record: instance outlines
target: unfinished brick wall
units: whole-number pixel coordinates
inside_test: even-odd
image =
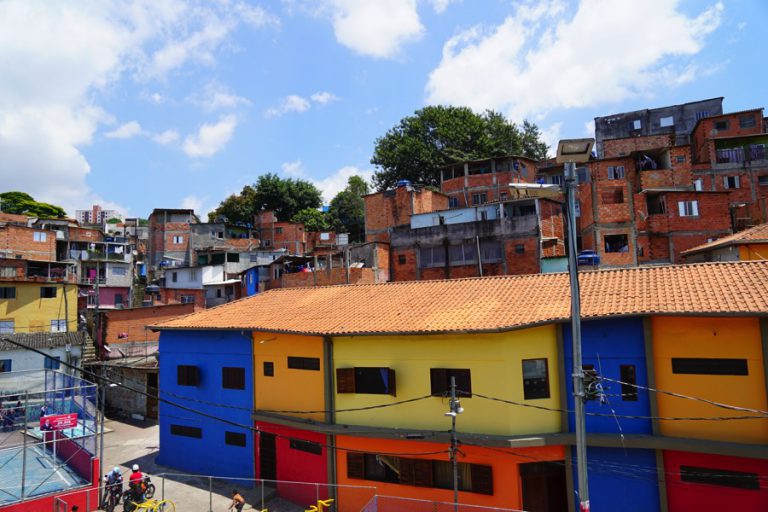
[[[303,287],[324,286],[348,284],[371,284],[376,282],[376,272],[370,268],[349,268],[349,283],[347,283],[346,276],[346,270],[343,268],[332,268],[330,272],[323,270],[316,272],[301,272],[285,274],[280,278],[280,288],[286,288]]]
[[[598,236],[596,238],[596,242],[599,244],[598,251],[601,257],[601,265],[608,266],[632,266],[634,263],[634,254],[637,249],[632,238],[632,234],[630,229],[600,229]],[[627,250],[620,252],[607,252],[606,249],[605,237],[611,235],[626,235],[627,243]]]
[[[0,256],[7,258],[35,260],[40,261],[56,261],[56,231],[36,229],[12,224],[0,224]],[[35,236],[38,236],[38,241],[35,241]],[[44,241],[40,240],[44,237]]]
[[[68,227],[68,237],[70,241],[99,242],[101,242],[105,239],[102,230],[77,227]]]
[[[410,215],[448,209],[448,197],[444,194],[423,188],[408,186],[403,186],[392,190],[368,195],[364,197],[365,207],[365,219],[366,241],[371,242],[376,241],[389,242],[388,230],[393,227],[410,223]]]
[[[160,298],[155,303],[170,304],[182,304],[182,296],[194,296],[194,306],[198,308],[205,308],[205,290],[200,289],[161,288]]]
[[[102,327],[104,334],[103,341],[109,344],[140,341],[159,341],[159,332],[153,332],[145,327],[154,325],[173,318],[194,312],[195,304],[176,304],[169,305],[112,310],[99,313],[102,319]],[[125,334],[127,337],[120,336]]]
[[[504,246],[504,251],[507,267],[507,274],[513,275],[532,274],[540,272],[539,253],[539,242],[537,237],[530,237],[520,239],[506,240]],[[522,247],[522,252],[519,251]]]
[[[729,211],[729,197],[727,193],[719,193],[691,192],[678,192],[668,193],[669,231],[708,231],[717,232],[730,230],[731,226]],[[695,217],[680,216],[678,203],[682,201],[698,201],[699,216]]]
[[[715,146],[712,139],[718,137],[735,137],[762,133],[762,109],[753,109],[753,110],[710,117],[700,120],[694,130],[691,137],[692,146],[692,153],[695,163],[715,162]],[[740,117],[753,115],[755,121],[754,126],[745,128],[740,127]],[[727,126],[722,127],[723,121]],[[715,128],[717,124],[721,128]]]
[[[539,200],[540,216],[540,231],[542,239],[547,238],[556,238],[556,240],[546,241],[542,240],[541,257],[548,257],[565,256],[565,238],[564,229],[565,219],[563,213],[564,205],[553,201],[543,200]]]
[[[663,134],[661,135],[654,135],[638,137],[634,137],[606,140],[603,141],[603,155],[605,159],[627,156],[635,151],[645,151],[653,149],[671,147],[674,143],[674,134]]]
[[[417,264],[416,249],[412,248],[399,248],[397,249],[392,249],[391,266],[389,270],[390,276],[390,280],[395,281],[414,281],[418,279],[417,268]],[[440,270],[441,274],[441,278],[445,277],[441,268]]]

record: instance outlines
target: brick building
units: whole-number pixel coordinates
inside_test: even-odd
[[[307,233],[303,224],[284,221],[278,221],[273,211],[267,210],[259,213],[255,216],[254,223],[254,227],[261,241],[261,247],[264,249],[287,250],[289,254],[302,256],[313,250],[312,241],[308,238]]]
[[[441,192],[449,196],[449,208],[460,208],[509,199],[508,185],[511,183],[534,182],[537,172],[537,163],[529,158],[515,156],[509,156],[473,161],[461,162],[447,166],[441,170]]]
[[[154,209],[149,217],[148,262],[151,271],[156,271],[162,266],[187,265],[191,264],[191,225],[198,222],[193,210],[189,209]]]
[[[0,257],[19,259],[26,259],[42,261],[56,261],[56,231],[49,229],[41,229],[10,222],[0,222]]]
[[[392,230],[398,226],[409,225],[411,215],[449,209],[449,197],[445,194],[428,189],[420,185],[415,185],[405,182],[394,189],[375,193],[364,196],[365,210],[365,230],[366,242],[389,242]]]

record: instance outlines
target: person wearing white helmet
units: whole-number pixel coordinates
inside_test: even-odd
[[[139,464],[134,464],[132,467],[132,472],[129,479],[129,486],[133,491],[136,501],[143,502],[145,489],[144,488],[144,476],[140,469]]]
[[[118,503],[122,494],[123,486],[123,480],[120,468],[115,466],[112,471],[105,476],[104,503],[108,502],[107,497],[112,495],[114,496],[113,503]]]

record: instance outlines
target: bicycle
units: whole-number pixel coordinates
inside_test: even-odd
[[[309,509],[306,509],[305,512],[322,512],[324,508],[329,508],[330,510],[331,504],[336,500],[332,499],[325,500],[318,500],[316,505],[311,505]]]
[[[124,502],[124,512],[175,512],[175,504],[169,500],[157,500],[149,499],[141,503],[137,503],[131,499]]]

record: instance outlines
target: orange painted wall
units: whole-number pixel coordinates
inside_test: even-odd
[[[739,258],[741,261],[750,260],[764,260],[768,259],[768,244],[750,244],[748,245],[743,245],[739,246]]]
[[[519,448],[512,450],[464,445],[459,449],[464,454],[459,456],[459,461],[493,466],[494,496],[460,491],[459,496],[460,503],[475,505],[518,509],[522,508],[521,482],[519,476],[518,464],[542,461],[564,461],[564,446],[551,446],[528,448]],[[336,441],[338,447],[371,453],[403,453],[405,457],[439,460],[448,460],[448,444],[415,441],[337,436]],[[379,495],[447,502],[453,502],[453,491],[448,489],[437,489],[348,478],[346,452],[338,449],[337,462],[337,482],[342,485],[375,486]],[[358,504],[356,499],[360,494],[342,487],[339,491],[340,510],[359,511],[364,504]],[[445,451],[445,453],[418,456],[411,453]]]
[[[734,405],[765,410],[768,405],[759,322],[758,318],[701,317],[654,317],[651,319],[656,383],[659,389]],[[768,420],[702,421],[660,421],[661,435],[746,443],[768,443]],[[748,376],[672,374],[672,358],[676,357],[693,358],[746,358],[748,362]],[[663,417],[708,417],[741,416],[745,414],[686,399],[656,393],[659,415]]]
[[[274,334],[254,332],[254,401],[256,409],[271,410],[325,410],[324,385],[325,367],[323,357],[323,339],[319,337]],[[287,363],[288,356],[307,357],[315,357],[320,359],[320,370],[311,370],[289,369]],[[287,414],[293,416],[324,421],[325,417],[323,413],[313,414]],[[266,361],[274,363],[274,377],[264,376],[264,365]]]

